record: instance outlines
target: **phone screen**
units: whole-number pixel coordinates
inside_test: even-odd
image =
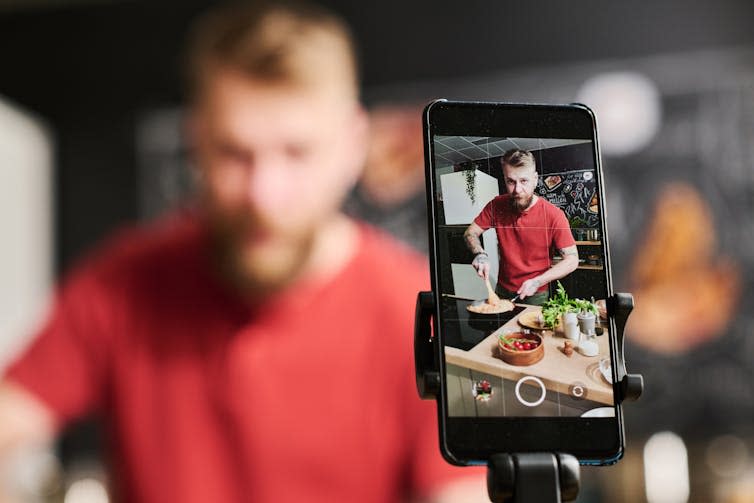
[[[585,462],[605,463],[620,455],[622,440],[619,409],[614,402],[614,329],[605,314],[605,300],[612,294],[604,212],[604,191],[593,116],[587,107],[436,102],[427,108],[425,124],[431,217],[433,286],[437,303],[436,331],[442,348],[441,428],[446,456],[455,462],[483,461],[491,453],[515,450],[562,450],[577,454]]]

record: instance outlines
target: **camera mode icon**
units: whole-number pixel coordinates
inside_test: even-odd
[[[568,393],[574,400],[581,400],[585,399],[588,393],[587,388],[585,384],[579,381],[575,381],[569,386]]]

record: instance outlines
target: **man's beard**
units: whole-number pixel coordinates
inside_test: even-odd
[[[285,234],[277,232],[273,244],[244,243],[244,233],[226,228],[217,230],[215,234],[215,244],[216,256],[220,261],[220,270],[227,280],[245,296],[255,299],[261,299],[281,291],[296,281],[305,267],[314,247],[315,231],[302,232]]]
[[[533,199],[533,194],[526,197],[527,196],[521,197],[517,197],[512,194],[510,201],[511,201],[511,205],[516,212],[520,213],[527,209],[530,205]]]

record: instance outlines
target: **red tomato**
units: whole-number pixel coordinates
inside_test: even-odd
[[[531,350],[532,348],[532,347],[531,343],[527,342],[523,344],[523,349],[526,350]]]

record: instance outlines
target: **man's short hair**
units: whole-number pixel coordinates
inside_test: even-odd
[[[324,84],[333,88],[333,82],[342,87],[342,92],[358,97],[358,73],[354,46],[350,30],[340,17],[319,6],[303,2],[271,2],[233,3],[211,10],[196,21],[189,35],[187,62],[188,94],[194,100],[201,92],[207,78],[219,70],[229,70],[239,72],[248,78],[266,83],[307,87]]]
[[[508,165],[514,168],[528,167],[535,171],[536,171],[536,164],[534,155],[530,151],[516,148],[508,150],[504,153],[501,159],[501,166]]]

